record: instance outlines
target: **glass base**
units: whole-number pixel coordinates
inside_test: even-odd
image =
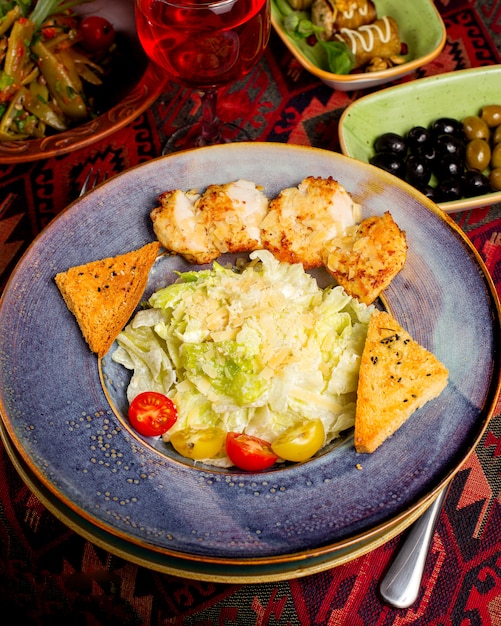
[[[243,141],[251,141],[251,137],[243,128],[231,123],[219,123],[215,132],[208,136],[202,132],[202,122],[196,122],[180,128],[172,134],[162,149],[162,155],[164,155],[183,150],[207,146]]]

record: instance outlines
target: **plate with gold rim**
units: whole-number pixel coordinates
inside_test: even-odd
[[[286,562],[262,561],[251,559],[245,563],[226,563],[220,564],[208,561],[193,561],[155,551],[120,538],[91,523],[67,506],[42,484],[27,466],[12,444],[0,420],[0,437],[5,447],[7,454],[19,475],[30,490],[54,516],[82,537],[115,555],[152,570],[185,578],[213,582],[238,584],[272,582],[310,575],[345,564],[375,549],[403,531],[424,512],[430,503],[425,503],[410,516],[395,526],[385,530],[371,538],[325,555],[307,555],[292,566]]]
[[[493,413],[499,392],[500,357],[498,343],[501,325],[496,291],[479,255],[462,231],[436,206],[404,182],[372,166],[332,152],[287,144],[237,143],[183,152],[156,159],[119,174],[68,207],[34,241],[12,274],[0,303],[0,410],[9,439],[25,464],[50,493],[84,520],[107,533],[142,548],[195,563],[204,562],[245,566],[251,559],[295,569],[306,558],[326,559],[408,522],[458,470],[481,437]],[[259,183],[270,198],[286,186],[296,185],[307,175],[336,177],[362,206],[364,217],[390,210],[396,222],[407,233],[409,252],[405,267],[385,292],[384,302],[404,328],[448,366],[451,381],[440,397],[419,410],[399,431],[372,455],[357,455],[350,436],[310,461],[254,474],[182,463],[128,429],[122,408],[127,376],[110,366],[110,352],[100,362],[87,347],[53,280],[56,273],[72,266],[137,248],[154,238],[149,215],[160,193],[169,188],[192,189],[243,178]],[[179,258],[164,255],[154,265],[148,290],[179,268]]]

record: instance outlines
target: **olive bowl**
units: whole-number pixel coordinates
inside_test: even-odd
[[[483,107],[489,105],[501,105],[501,65],[491,65],[486,67],[467,69],[428,77],[386,88],[358,99],[346,108],[339,121],[339,137],[341,150],[345,155],[367,163],[375,155],[374,141],[384,133],[392,132],[405,137],[411,128],[419,126],[427,128],[440,118],[450,118],[460,121],[469,116],[478,115]],[[501,201],[501,190],[490,193],[437,203],[445,212],[456,212],[490,205]]]
[[[285,45],[300,64],[309,72],[334,89],[346,92],[371,88],[390,83],[408,75],[432,61],[441,53],[446,41],[446,27],[434,3],[430,0],[414,0],[410,2],[398,2],[394,0],[376,0],[377,17],[390,16],[397,21],[400,39],[407,49],[404,63],[383,70],[361,73],[338,74],[331,72],[325,62],[320,63],[307,39],[299,39],[290,35],[285,26],[285,15],[280,9],[278,0],[271,0],[271,19],[273,27]]]

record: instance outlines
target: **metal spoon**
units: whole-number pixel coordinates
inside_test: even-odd
[[[435,500],[429,507],[413,524],[408,534],[405,538],[397,554],[382,580],[380,586],[380,594],[387,603],[397,608],[407,608],[415,602],[418,596],[427,557],[437,522],[448,490],[448,485],[439,494]]]

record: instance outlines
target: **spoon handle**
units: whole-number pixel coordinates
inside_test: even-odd
[[[380,585],[380,593],[384,600],[389,604],[397,608],[407,608],[413,604],[418,596],[425,565],[434,532],[448,489],[446,486],[439,494],[435,500],[413,524],[408,534],[405,538],[394,560],[385,574]]]

